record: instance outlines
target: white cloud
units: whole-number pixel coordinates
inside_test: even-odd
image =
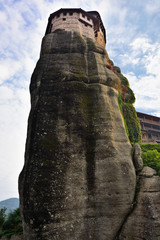
[[[5,86],[1,86],[0,89],[0,105],[2,103],[6,103],[6,101],[11,100],[14,96],[13,92],[9,87]]]
[[[13,89],[8,86],[2,86],[0,89],[0,131],[1,133],[0,138],[1,152],[0,150],[1,168],[0,181],[1,197],[0,195],[1,200],[11,197],[18,197],[18,191],[17,186],[18,176],[22,168],[24,161],[24,154],[26,131],[27,120],[29,109],[29,95],[27,90],[21,89]]]
[[[149,0],[145,5],[144,3],[145,10],[146,10],[148,14],[154,14],[159,13],[160,9],[160,1],[158,0]]]
[[[160,110],[160,99],[159,101],[160,88],[158,83],[159,81],[158,77],[152,76],[154,75],[142,76],[136,77],[134,73],[130,72],[132,73],[128,73],[124,75],[129,79],[130,85],[135,94],[136,98],[135,107],[141,111],[156,113],[155,115],[160,116],[159,114]]]
[[[158,42],[152,39],[145,34],[141,35],[142,36],[137,36],[130,42],[122,53],[117,56],[118,62],[120,63],[120,67],[124,69],[123,73],[128,79],[130,83],[131,87],[135,94],[136,98],[135,107],[140,111],[148,113],[154,112],[157,116],[160,111],[160,97],[159,99],[160,92],[159,77],[160,55],[160,47]]]
[[[5,81],[9,79],[15,75],[18,71],[22,70],[22,66],[20,65],[22,65],[19,61],[12,59],[2,59],[0,62],[0,84],[1,84]]]
[[[159,73],[160,59],[160,47],[158,43],[154,44],[158,47],[155,48],[155,50],[148,54],[148,56],[146,60],[146,64],[145,66],[148,74],[152,74],[156,76],[157,76],[158,80],[159,79],[160,71]]]

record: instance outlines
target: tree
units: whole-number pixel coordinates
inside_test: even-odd
[[[0,237],[3,236],[10,237],[15,234],[22,234],[23,230],[22,229],[22,221],[20,213],[20,209],[18,208],[13,211],[9,213],[7,217],[5,215],[4,219],[3,217],[5,213],[4,210],[2,212],[1,210],[3,223],[1,224],[0,233]]]
[[[6,208],[4,207],[5,208],[1,208],[0,211],[0,230],[2,228],[4,221],[5,223],[6,213]]]
[[[3,225],[3,229],[6,230],[10,229],[14,229],[16,230],[21,223],[22,221],[20,213],[20,209],[18,208],[14,210],[15,211],[9,213],[6,220]]]

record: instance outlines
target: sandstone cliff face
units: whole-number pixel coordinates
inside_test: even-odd
[[[117,97],[117,89],[119,82],[115,74],[106,67],[106,55],[104,49],[90,39],[84,38],[74,32],[57,31],[44,37],[39,61],[32,76],[30,88],[31,92],[31,110],[29,118],[25,158],[25,164],[19,179],[20,204],[23,217],[24,235],[24,240],[49,240],[53,239],[66,240],[114,240],[121,226],[132,207],[135,191],[136,177],[131,155],[131,149],[118,106]]]
[[[139,178],[137,186],[137,194],[136,203],[132,213],[131,213],[123,227],[119,238],[121,240],[131,240],[129,239],[136,240],[144,240],[142,239],[151,240],[159,240],[160,238],[160,207],[159,209],[160,203],[160,177],[158,176],[157,175],[156,171],[148,167],[144,167],[142,171],[140,173],[138,177]]]

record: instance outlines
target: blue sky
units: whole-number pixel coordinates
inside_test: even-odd
[[[160,86],[159,82],[160,54],[160,1],[158,0],[98,0],[100,1],[92,0],[26,0],[1,0],[0,5],[0,28],[1,32],[0,45],[0,142],[1,146],[0,151],[0,201],[12,197],[18,197],[17,185],[18,177],[24,162],[24,154],[27,126],[27,120],[30,107],[29,84],[31,75],[39,57],[41,40],[44,35],[49,15],[60,8],[81,8],[87,11],[97,10],[101,15],[107,34],[107,43],[106,48],[109,54],[110,59],[114,61],[115,65],[120,67],[124,75],[129,79],[130,85],[135,94],[136,98],[135,106],[137,110],[146,113],[160,116]]]

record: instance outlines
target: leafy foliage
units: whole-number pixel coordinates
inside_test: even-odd
[[[141,144],[142,154],[142,158],[145,166],[148,166],[156,170],[159,176],[160,174],[160,144]]]
[[[118,97],[118,102],[119,108],[123,118],[126,132],[127,134],[127,136],[129,136],[128,125],[127,127],[126,119],[124,118],[122,106],[123,103],[119,92]]]
[[[132,104],[126,103],[122,100],[120,92],[118,98],[119,107],[123,117],[126,131],[127,134],[131,143],[141,142],[141,130],[139,121],[134,107]]]
[[[141,132],[139,120],[138,120],[136,112],[134,106],[131,104],[123,103],[122,106],[122,110],[124,118],[125,118],[128,129],[129,134],[129,138],[131,142],[131,143],[140,142],[141,142]]]
[[[143,152],[145,152],[149,150],[157,150],[160,154],[160,144],[156,144],[152,143],[148,144],[145,143],[141,144],[141,148]]]
[[[121,111],[122,115],[124,119],[125,126],[127,134],[131,143],[141,142],[142,137],[141,134],[141,129],[139,121],[134,107],[133,104],[135,101],[135,97],[133,91],[130,89],[128,79],[121,74],[122,73],[117,73],[118,77],[120,78],[121,82],[119,90],[119,95],[118,99],[119,107]]]
[[[1,236],[5,236],[9,237],[15,234],[22,234],[23,230],[22,229],[22,221],[19,208],[16,209],[12,212],[9,213],[7,217],[5,214],[6,209],[2,209],[1,208],[0,213],[2,213],[2,217],[3,221],[1,221],[0,226],[0,238]]]
[[[121,97],[123,101],[123,102],[133,104],[135,101],[135,96],[132,90],[130,89],[128,79],[122,75],[123,74],[118,73],[118,76],[121,81],[121,85],[120,86],[119,91],[121,95]]]
[[[121,81],[121,85],[128,87],[129,87],[129,81],[128,80],[123,74],[119,73],[118,72],[118,77],[119,77]]]

